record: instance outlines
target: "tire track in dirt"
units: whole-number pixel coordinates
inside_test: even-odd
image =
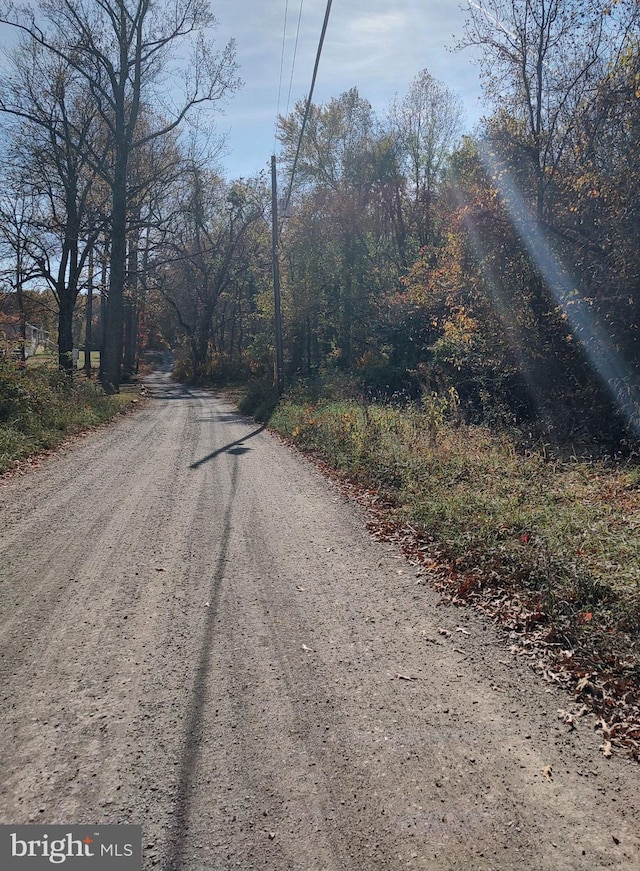
[[[233,464],[228,502],[224,512],[218,555],[206,605],[208,610],[204,630],[201,637],[199,654],[186,715],[185,738],[180,761],[170,836],[168,842],[166,866],[172,870],[181,868],[183,863],[184,835],[188,827],[192,809],[193,774],[196,768],[206,726],[204,711],[211,660],[211,651],[221,592],[221,586],[225,576],[225,564],[228,552],[232,517],[238,482],[238,466],[236,458]]]
[[[640,871],[638,768],[620,757],[603,760],[587,717],[573,734],[555,716],[567,698],[539,681],[521,662],[512,660],[495,631],[470,612],[439,608],[436,594],[418,581],[394,546],[374,543],[364,530],[363,516],[308,464],[204,390],[185,390],[156,375],[147,408],[47,459],[40,469],[0,487],[0,599],[3,611],[0,683],[0,821],[137,823],[143,826],[145,871],[401,871],[521,871]]]
[[[122,464],[115,470],[95,459],[89,487],[79,485],[71,464],[62,477],[71,494],[54,491],[53,502],[56,507],[65,499],[79,500],[78,515],[86,519],[82,535],[74,535],[78,519],[58,529],[46,528],[34,542],[29,535],[32,524],[24,524],[20,530],[29,548],[29,574],[22,574],[18,558],[4,564],[2,589],[11,589],[11,578],[27,579],[11,625],[5,624],[4,636],[11,652],[2,651],[3,686],[8,675],[28,689],[45,662],[49,680],[46,711],[26,727],[20,716],[7,718],[5,738],[21,750],[13,756],[13,777],[19,799],[31,784],[31,798],[34,802],[43,780],[55,783],[70,804],[69,790],[64,788],[68,772],[50,762],[57,752],[58,736],[73,735],[78,777],[82,769],[84,784],[100,777],[107,742],[103,723],[94,723],[110,716],[113,731],[132,714],[131,696],[145,697],[138,689],[144,663],[153,661],[147,627],[140,645],[126,622],[148,605],[148,590],[162,589],[154,570],[168,566],[165,537],[155,522],[160,498],[169,508],[170,525],[179,538],[189,526],[190,516],[199,499],[190,499],[192,484],[185,475],[176,474],[201,438],[199,426],[192,439],[185,437],[194,419],[187,404],[184,416],[165,415],[169,407],[165,402],[148,421],[145,413],[122,422],[113,460]],[[145,438],[154,431],[162,447],[162,456],[153,455]],[[28,764],[42,753],[45,735],[46,762],[40,766]],[[125,680],[128,690],[118,687],[118,674],[132,670]],[[33,777],[24,779],[24,768],[31,768]],[[131,427],[135,428],[136,438],[128,438]],[[74,818],[80,808],[71,804]],[[7,766],[4,773],[9,783],[11,776]],[[103,692],[112,704],[104,705]],[[158,459],[163,474],[158,478]]]

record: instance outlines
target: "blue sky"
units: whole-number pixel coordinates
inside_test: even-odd
[[[379,114],[383,115],[394,94],[404,95],[414,77],[424,68],[460,96],[465,106],[470,130],[483,112],[478,70],[469,51],[456,52],[448,51],[462,35],[465,15],[456,0],[334,0],[313,100],[323,102],[355,86]],[[227,155],[221,160],[229,177],[248,176],[267,166],[274,151],[275,120],[277,115],[286,0],[214,0],[213,7],[218,23],[216,42],[221,48],[230,37],[236,40],[237,57],[244,86],[230,101],[223,116],[218,117],[219,130],[227,132]],[[289,108],[307,95],[327,0],[303,0],[300,30]],[[286,111],[301,0],[288,0],[288,6],[280,112]]]
[[[469,51],[455,52],[449,50],[463,34],[465,0],[334,0],[314,95],[314,102],[324,102],[355,86],[381,116],[396,93],[403,97],[415,76],[424,68],[460,96],[466,109],[468,126],[471,130],[483,112],[478,70]],[[239,73],[245,85],[227,104],[224,115],[215,114],[219,131],[226,134],[226,152],[220,159],[227,178],[250,177],[268,166],[275,149],[275,123],[279,106],[281,114],[287,109],[295,40],[300,16],[300,29],[289,108],[308,93],[327,0],[301,0],[290,0],[210,0],[218,25],[213,34],[217,48],[222,48],[230,38],[235,39]],[[287,16],[280,104],[279,99],[285,9]],[[12,36],[9,28],[0,27],[0,43],[8,44]]]

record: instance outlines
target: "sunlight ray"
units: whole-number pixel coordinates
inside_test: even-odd
[[[537,269],[553,299],[564,315],[574,336],[578,340],[585,351],[593,369],[615,402],[620,412],[636,434],[640,434],[640,422],[638,415],[637,387],[631,383],[631,370],[622,356],[616,351],[601,325],[590,310],[589,302],[583,296],[578,282],[554,248],[548,236],[533,214],[517,184],[503,166],[499,166],[494,155],[481,145],[480,154],[484,165],[496,185],[510,217],[511,223]]]

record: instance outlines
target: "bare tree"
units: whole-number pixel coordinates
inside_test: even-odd
[[[254,235],[254,228],[264,226],[264,216],[268,201],[268,193],[262,179],[243,181],[228,184],[214,174],[193,166],[182,181],[181,190],[176,187],[175,195],[180,204],[167,228],[164,249],[157,250],[159,286],[164,298],[175,312],[187,342],[193,375],[196,379],[205,374],[212,350],[217,320],[227,318],[226,296],[249,277],[261,241]]]
[[[407,180],[407,195],[403,199],[407,216],[402,220],[407,230],[415,232],[419,249],[428,243],[431,229],[432,202],[448,156],[458,141],[462,132],[464,112],[460,98],[432,76],[427,70],[422,70],[413,81],[404,99],[394,99],[389,110],[388,125],[395,145],[400,170]]]
[[[0,198],[0,243],[1,261],[4,267],[0,272],[0,276],[15,295],[18,310],[19,352],[22,363],[26,360],[26,337],[27,315],[25,303],[25,288],[37,274],[37,269],[31,256],[29,243],[32,223],[37,206],[28,187],[10,182],[5,178],[6,192]]]
[[[95,154],[95,169],[102,174],[111,191],[111,237],[109,283],[102,378],[105,389],[113,392],[119,390],[123,346],[124,294],[126,275],[130,161],[133,154],[151,140],[162,138],[177,128],[195,107],[220,101],[237,87],[234,44],[230,42],[221,53],[213,52],[207,33],[215,23],[208,0],[41,0],[37,19],[30,8],[17,9],[11,4],[5,6],[0,21],[14,26],[43,48],[65,61],[83,78],[87,92],[104,124],[112,145],[108,161]],[[154,107],[153,123],[140,129],[139,120],[145,107]],[[187,57],[180,76],[172,73],[179,52],[181,57]]]
[[[433,192],[440,177],[447,157],[458,141],[462,132],[464,112],[460,98],[443,84],[434,78],[427,70],[422,70],[413,81],[407,94],[401,101],[397,97],[392,103],[389,115],[390,126],[398,142],[403,165],[410,180],[414,198],[418,200],[427,192]]]
[[[615,52],[615,45],[622,46],[635,13],[627,3],[604,4],[594,0],[481,0],[468,4],[465,36],[458,48],[473,46],[482,50],[480,63],[488,95],[508,118],[510,139],[521,130],[521,149],[533,170],[535,207],[538,221],[545,218],[547,193],[584,107]]]
[[[31,261],[36,267],[35,275],[45,280],[51,289],[58,305],[58,348],[60,367],[70,373],[72,369],[72,320],[87,258],[106,222],[107,190],[91,167],[90,154],[106,156],[110,148],[101,120],[91,101],[87,99],[76,71],[64,60],[44,50],[32,41],[24,42],[10,56],[10,66],[0,79],[0,110],[12,120],[10,148],[7,157],[37,206],[32,211],[26,245]]]

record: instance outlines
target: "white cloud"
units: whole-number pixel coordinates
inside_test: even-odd
[[[373,48],[377,46],[386,46],[394,43],[402,29],[407,25],[408,19],[406,13],[397,11],[372,14],[370,13],[359,17],[351,21],[348,27],[348,33],[349,39],[368,45]]]
[[[467,54],[447,51],[462,34],[464,16],[455,0],[396,0],[390,10],[388,0],[350,0],[333,5],[321,60],[314,99],[322,103],[355,86],[382,115],[395,93],[405,94],[413,78],[424,68],[463,97],[472,125],[480,114],[478,73]],[[220,25],[217,36],[219,43],[235,37],[245,87],[230,103],[224,121],[231,129],[229,140],[230,155],[225,162],[231,175],[248,174],[264,166],[273,148],[281,65],[285,0],[217,0],[214,6]],[[326,4],[323,0],[304,0],[289,109],[308,92]],[[280,90],[280,113],[286,110],[300,3],[296,0],[289,0],[284,62]]]
[[[462,33],[464,16],[456,0],[396,0],[345,0],[333,3],[314,98],[322,103],[355,86],[381,115],[395,93],[404,94],[415,76],[424,69],[459,93],[465,102],[471,124],[480,113],[478,74],[467,53],[452,53],[447,50]],[[229,130],[228,144],[229,154],[224,162],[230,176],[249,175],[266,164],[274,147],[275,124],[280,90],[280,113],[307,96],[326,5],[325,0],[304,0],[296,61],[289,103],[289,90],[300,0],[288,0],[288,15],[282,80],[280,84],[285,0],[211,0],[218,26],[212,34],[218,47],[222,48],[230,38],[235,39],[244,88],[230,100],[218,122],[222,131]]]

